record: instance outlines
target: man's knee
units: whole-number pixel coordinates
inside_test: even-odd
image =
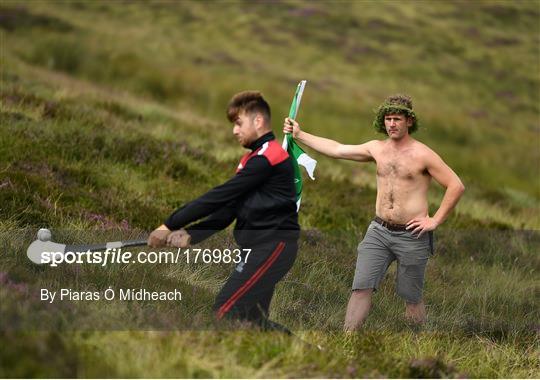
[[[420,298],[421,299],[413,300],[407,300],[405,301],[406,309],[413,311],[416,310],[422,310],[424,307],[424,303],[422,299]]]
[[[352,290],[351,297],[351,298],[360,299],[370,299],[373,293],[373,289],[371,288],[367,289],[356,289]]]
[[[411,303],[407,302],[406,305],[406,316],[415,319],[424,319],[425,317],[425,306],[422,300],[417,303]]]
[[[422,303],[423,286],[418,286],[402,284],[398,283],[396,289],[397,295],[405,301],[407,305],[417,305]]]

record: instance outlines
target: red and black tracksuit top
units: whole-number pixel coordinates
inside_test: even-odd
[[[250,151],[242,157],[236,171],[236,175],[226,182],[214,188],[203,195],[179,208],[164,223],[171,230],[177,230],[203,218],[207,218],[186,228],[191,237],[192,244],[198,243],[214,233],[227,227],[236,219],[234,234],[235,239],[240,246],[246,247],[278,240],[296,240],[300,234],[296,206],[293,160],[276,140],[273,133],[269,132],[252,143],[249,147]]]

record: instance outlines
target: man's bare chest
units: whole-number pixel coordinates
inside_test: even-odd
[[[429,174],[425,166],[418,158],[413,155],[402,155],[382,154],[376,159],[377,172],[377,176],[382,179],[392,179],[410,181],[422,179],[430,175]]]

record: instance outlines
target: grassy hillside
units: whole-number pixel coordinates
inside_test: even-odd
[[[139,377],[454,377],[539,377],[538,310],[540,163],[540,51],[540,3],[536,1],[508,2],[331,2],[277,1],[211,3],[207,2],[3,1],[0,7],[1,58],[0,119],[0,303],[2,334],[0,376]],[[374,165],[333,161],[318,155],[317,181],[306,183],[300,222],[305,231],[295,267],[278,288],[271,317],[293,328],[303,339],[326,347],[321,353],[292,338],[213,325],[209,315],[212,300],[231,267],[224,265],[130,265],[37,267],[28,262],[24,253],[39,227],[51,227],[55,240],[69,242],[133,238],[156,226],[175,208],[230,177],[243,151],[233,138],[223,111],[231,95],[243,89],[261,89],[272,106],[274,128],[278,134],[298,80],[309,80],[298,119],[308,131],[353,144],[381,137],[370,128],[374,110],[389,93],[404,92],[412,95],[422,126],[416,137],[435,149],[463,179],[467,188],[465,197],[437,235],[437,255],[429,263],[425,296],[429,315],[428,325],[420,332],[408,327],[402,318],[403,305],[394,293],[395,266],[375,298],[376,305],[362,335],[346,337],[340,330],[354,269],[356,246],[375,210]],[[186,296],[182,303],[66,302],[45,307],[38,299],[39,288],[60,286],[103,291],[109,287],[180,288]],[[207,245],[231,246],[231,238],[225,232]],[[443,191],[434,185],[430,206],[435,211]]]

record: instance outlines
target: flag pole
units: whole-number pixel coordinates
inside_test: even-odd
[[[313,174],[317,163],[317,161],[308,156],[298,144],[293,139],[292,134],[289,133],[284,136],[282,147],[286,150],[293,159],[293,165],[294,169],[297,211],[299,210],[302,197],[302,191],[303,187],[302,176],[298,165],[305,166],[309,176],[313,181],[315,179]],[[302,80],[298,85],[290,107],[289,116],[290,119],[296,119],[301,101],[304,89],[307,82],[306,80]]]

